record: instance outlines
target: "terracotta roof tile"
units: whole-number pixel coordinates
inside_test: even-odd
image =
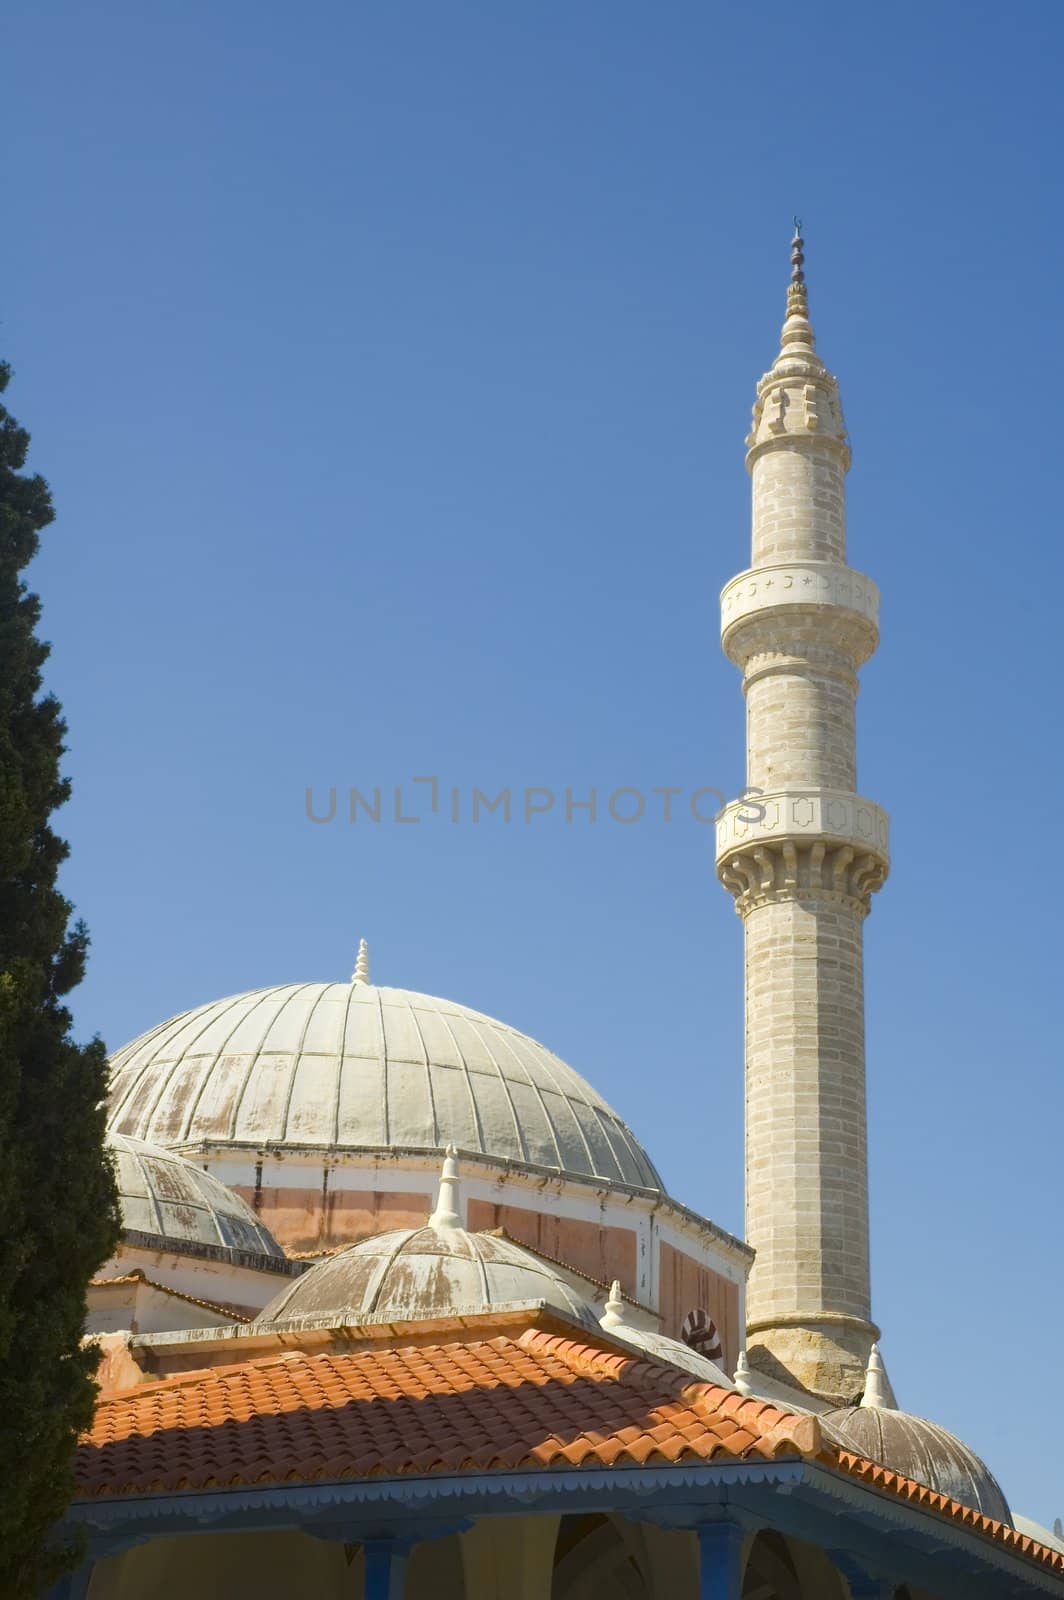
[[[367,1478],[405,1474],[684,1461],[812,1459],[887,1493],[959,1521],[1058,1573],[1064,1573],[1064,1555],[825,1440],[815,1417],[798,1416],[656,1364],[532,1328],[521,1334],[431,1346],[362,1349],[318,1354],[295,1352],[180,1375],[101,1395],[93,1427],[79,1446],[77,1469],[80,1497],[137,1495],[254,1484]]]
[[[102,1396],[92,1431],[79,1450],[79,1474],[83,1493],[109,1495],[241,1483],[536,1465],[641,1463],[651,1460],[711,1459],[719,1450],[771,1457],[767,1427],[753,1418],[745,1429],[703,1400],[704,1385],[694,1385],[696,1411],[686,1399],[683,1374],[532,1329],[523,1335],[442,1346],[314,1355],[288,1354],[142,1384],[136,1390]],[[785,1415],[769,1408],[767,1420],[773,1425]],[[753,1413],[764,1409],[756,1402],[742,1402]]]

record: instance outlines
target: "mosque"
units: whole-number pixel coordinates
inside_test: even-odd
[[[844,484],[851,456],[836,382],[817,353],[807,305],[803,241],[796,231],[780,351],[758,386],[746,458],[753,489],[752,565],[722,589],[722,647],[743,676],[751,802],[728,805],[717,820],[716,869],[740,916],[745,936],[746,1240],[739,1240],[668,1193],[649,1152],[597,1091],[549,1048],[468,1006],[375,982],[364,942],[349,982],[295,982],[216,1000],[164,1022],[114,1056],[109,1121],[123,1209],[123,1242],[89,1288],[87,1336],[99,1344],[101,1390],[94,1427],[81,1443],[69,1529],[84,1539],[84,1563],[52,1592],[56,1600],[283,1600],[596,1600],[964,1600],[1064,1593],[1064,1540],[1016,1514],[989,1468],[958,1437],[900,1408],[878,1349],[869,1273],[862,925],[889,866],[887,816],[856,789],[856,675],[877,644],[877,585],[847,565]]]

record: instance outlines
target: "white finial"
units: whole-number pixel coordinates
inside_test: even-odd
[[[860,1403],[862,1407],[882,1409],[895,1409],[895,1403],[878,1346],[874,1343],[871,1348],[866,1372],[864,1392]]]
[[[367,942],[363,937],[359,942],[356,964],[351,980],[353,984],[363,984],[367,986],[371,984],[369,964],[369,955]]]
[[[604,1314],[600,1320],[600,1326],[606,1329],[623,1326],[625,1322],[625,1309],[619,1280],[613,1280],[605,1307]]]
[[[458,1229],[462,1227],[462,1220],[458,1210],[459,1198],[457,1151],[453,1143],[447,1146],[442,1169],[436,1206],[428,1221],[428,1225],[437,1229],[449,1228]]]
[[[741,1395],[749,1395],[752,1391],[752,1374],[748,1363],[747,1354],[745,1350],[740,1351],[733,1381],[736,1389]]]

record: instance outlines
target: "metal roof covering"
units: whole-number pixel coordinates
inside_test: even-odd
[[[985,1463],[957,1437],[933,1422],[896,1409],[864,1404],[822,1412],[819,1419],[826,1433],[840,1445],[909,1479],[925,1486],[1006,1526],[1012,1526],[1012,1515],[1001,1488]]]
[[[171,1146],[188,1144],[440,1150],[452,1142],[464,1151],[584,1178],[658,1190],[662,1181],[649,1157],[624,1122],[582,1077],[544,1046],[503,1023],[456,1003],[397,988],[357,982],[290,984],[239,994],[176,1016],[120,1050],[112,1061],[111,1126],[119,1132]]]
[[[544,1304],[594,1330],[597,1326],[595,1315],[557,1272],[513,1242],[498,1235],[430,1224],[422,1228],[395,1230],[367,1239],[315,1265],[270,1302],[256,1319],[256,1323],[297,1322],[331,1316],[347,1320],[423,1320],[527,1303]]]
[[[233,1251],[284,1259],[283,1251],[244,1200],[216,1178],[179,1155],[142,1140],[111,1131],[106,1142],[114,1154],[123,1230],[162,1239],[179,1251],[183,1245],[209,1245]]]
[[[658,1332],[631,1322],[619,1281],[614,1280],[599,1326],[612,1338],[657,1361],[664,1362],[689,1374],[727,1389],[734,1388],[732,1381],[721,1367],[685,1343]]]

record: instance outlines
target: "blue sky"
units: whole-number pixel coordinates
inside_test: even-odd
[[[532,1032],[581,1070],[637,1129],[679,1198],[742,1230],[741,928],[713,873],[710,831],[685,815],[620,826],[605,815],[449,822],[449,790],[636,788],[739,789],[744,771],[739,677],[717,648],[717,590],[748,562],[749,518],[742,445],[755,383],[777,348],[792,212],[805,218],[811,303],[822,352],[839,376],[854,444],[850,560],[883,588],[883,639],[859,698],[860,787],[893,815],[894,872],[866,927],[875,1310],[901,1402],[957,1430],[988,1457],[1017,1507],[1048,1522],[1064,1508],[1056,1462],[1064,1408],[1054,1362],[1060,1339],[1060,890],[1055,843],[1060,788],[1059,441],[1061,214],[1055,173],[1063,16],[1056,6],[783,4],[401,4],[11,4],[5,10],[5,229],[0,348],[17,370],[9,395],[60,511],[33,572],[54,650],[48,677],[70,719],[67,888],[95,937],[76,1020],[114,1046],[185,1006],[269,982],[346,976],[363,933],[379,980],[455,997]],[[392,788],[432,773],[447,795],[418,825],[306,821],[304,789]]]

